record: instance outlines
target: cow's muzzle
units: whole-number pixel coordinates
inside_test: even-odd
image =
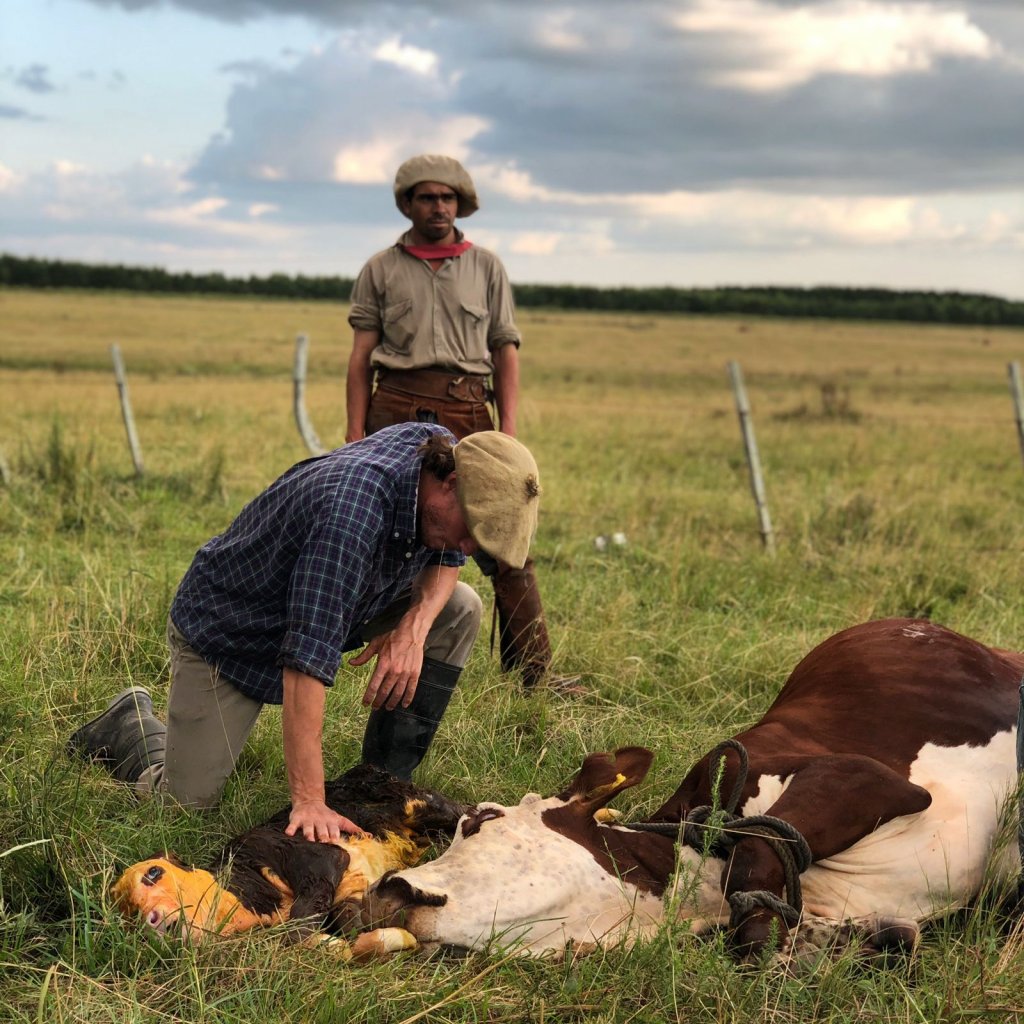
[[[365,895],[362,905],[361,917],[364,928],[406,927],[410,911],[418,907],[440,907],[447,903],[447,896],[422,892],[398,874],[390,873],[383,876]]]

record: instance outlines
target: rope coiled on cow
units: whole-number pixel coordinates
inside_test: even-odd
[[[782,819],[767,815],[738,816],[735,812],[748,776],[749,758],[744,746],[733,738],[716,745],[709,758],[709,765],[713,765],[731,749],[740,757],[740,768],[728,800],[719,808],[706,804],[691,809],[681,822],[631,822],[627,828],[675,837],[679,842],[704,854],[726,859],[738,841],[752,835],[761,837],[771,846],[783,867],[786,901],[767,890],[737,891],[728,897],[731,909],[730,927],[734,927],[753,910],[762,907],[780,914],[790,928],[795,924],[802,911],[801,873],[811,865],[813,856],[805,838],[794,826]]]

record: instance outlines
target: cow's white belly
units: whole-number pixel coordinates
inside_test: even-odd
[[[995,878],[1012,878],[1020,869],[1015,843],[1000,844],[1001,826],[1006,820],[1007,800],[1016,788],[1015,730],[998,734],[987,746],[948,748],[925,745],[911,768],[910,780],[931,792],[933,802],[924,812],[891,820],[840,854],[816,862],[801,876],[805,912],[831,918],[857,917],[877,912],[922,920],[962,906],[979,892],[987,871]]]

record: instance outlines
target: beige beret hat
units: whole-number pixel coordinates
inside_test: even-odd
[[[444,155],[424,154],[409,159],[402,164],[396,173],[394,192],[396,204],[401,212],[406,192],[420,182],[431,181],[446,185],[459,195],[457,217],[467,217],[479,209],[478,198],[470,175],[457,160]]]
[[[537,527],[540,491],[538,468],[532,455],[526,447],[509,436],[494,430],[472,433],[456,444],[453,450],[455,463],[457,495],[471,536],[483,550],[498,560],[514,568],[522,568],[527,559],[531,542]]]

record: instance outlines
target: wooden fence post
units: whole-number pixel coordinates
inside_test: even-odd
[[[310,453],[315,456],[324,454],[325,451],[313,427],[305,406],[305,385],[307,373],[309,338],[305,333],[299,333],[296,338],[293,378],[293,404],[296,423],[300,434]]]
[[[741,368],[737,361],[729,361],[728,370],[731,380],[744,443],[749,472],[751,487],[757,510],[762,541],[767,552],[774,554],[775,550],[774,536],[766,499],[764,483],[748,398],[745,390]]]
[[[1019,445],[1024,459],[1024,394],[1022,390],[1020,367],[1019,362],[1013,361],[1008,364],[1008,371],[1011,395],[1014,403],[1015,416]]]
[[[121,409],[126,431],[132,459],[136,475],[142,477],[144,470],[142,456],[129,398],[125,371],[120,349],[117,344],[113,344],[110,349],[113,362]]]

